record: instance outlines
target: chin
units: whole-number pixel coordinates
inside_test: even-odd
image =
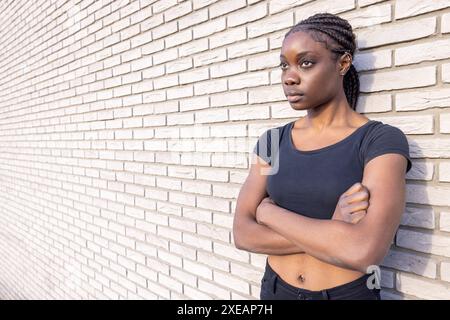
[[[290,103],[292,109],[297,110],[305,110],[310,109],[310,106],[309,105],[305,105],[300,103]]]

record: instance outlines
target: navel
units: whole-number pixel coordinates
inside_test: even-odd
[[[300,274],[298,277],[298,279],[302,282],[304,282],[306,280],[303,274]]]

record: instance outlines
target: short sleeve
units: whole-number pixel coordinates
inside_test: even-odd
[[[256,154],[270,165],[275,161],[279,150],[281,137],[281,133],[284,127],[275,127],[265,131],[258,139],[252,151]]]
[[[362,154],[364,166],[372,159],[378,156],[389,153],[397,153],[403,155],[407,160],[407,166],[406,173],[412,168],[412,164],[409,152],[409,146],[408,141],[404,133],[399,128],[386,124],[381,123],[380,125],[375,127],[369,134],[365,143],[362,147]]]

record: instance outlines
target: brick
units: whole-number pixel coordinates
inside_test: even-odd
[[[430,139],[426,139],[414,139],[414,143],[410,144],[410,153],[414,159],[414,157],[421,157],[427,157],[432,158],[445,157],[448,155],[447,151],[450,146],[450,142],[448,139],[440,138]]]
[[[413,110],[415,111],[422,110],[435,107],[447,107],[450,103],[450,89],[444,88],[437,88],[433,90],[424,90],[409,92],[401,93],[397,93],[395,97],[395,103],[397,111],[409,111]]]
[[[165,44],[167,48],[173,47],[178,45],[183,44],[192,40],[192,31],[190,30],[183,30],[185,31],[180,31],[171,36],[165,37]]]
[[[213,283],[215,282],[204,281],[200,279],[199,278],[198,285],[199,290],[203,291],[211,295],[217,299],[228,300],[230,299],[230,292],[222,287],[215,284]]]
[[[295,10],[295,21],[299,21],[305,19],[310,16],[314,14],[319,13],[324,11],[324,5],[327,9],[325,10],[330,13],[336,14],[344,12],[351,10],[355,8],[355,2],[352,0],[347,0],[335,1],[328,0],[324,1],[312,1],[305,5],[301,6]]]
[[[370,74],[364,74],[360,76],[360,88],[361,92],[373,92],[387,90],[411,88],[424,87],[436,84],[436,66],[428,66],[419,68],[391,71],[387,71],[369,75]],[[412,71],[418,77],[410,77]]]
[[[413,164],[411,170],[407,173],[406,178],[412,180],[424,180],[428,181],[432,180],[432,179],[434,175],[434,167],[433,163],[421,162],[417,161],[413,161]]]
[[[185,111],[194,110],[205,109],[209,107],[209,100],[207,96],[202,96],[198,97],[193,97],[184,99],[180,99],[179,103],[181,112]]]
[[[238,11],[227,16],[227,26],[232,27],[240,25],[249,23],[249,22],[257,20],[267,15],[267,3],[261,3],[261,4],[250,6],[244,9]]]
[[[299,6],[312,1],[308,0],[285,0],[283,1],[273,1],[269,2],[269,10],[270,14],[272,14],[288,10],[294,8],[295,6]]]
[[[450,255],[450,237],[439,235],[400,229],[397,233],[397,245],[404,248],[411,249],[416,251],[449,257]]]
[[[450,162],[446,161],[447,162],[441,162],[439,165],[439,181],[444,182],[450,182]]]
[[[198,208],[183,208],[183,216],[189,219],[197,221],[208,222],[212,222],[212,213],[208,210],[206,210]]]
[[[450,83],[450,63],[447,63],[442,65],[442,75],[441,77],[443,82],[448,83]]]
[[[211,185],[212,184],[199,181],[183,181],[183,185],[182,187],[184,192],[194,193],[206,195],[211,195]]]
[[[435,214],[433,209],[429,208],[416,208],[407,206],[403,215],[402,216],[401,224],[407,226],[424,228],[429,229],[435,229]]]
[[[228,272],[229,270],[229,262],[218,256],[213,253],[202,251],[198,251],[197,254],[197,260],[203,264],[204,264],[211,267],[211,270],[216,269],[223,270],[221,271]]]
[[[383,4],[376,6],[372,6],[368,8],[357,10],[342,14],[341,17],[347,20],[351,25],[354,30],[359,28],[372,26],[379,25],[391,21],[391,4]]]
[[[216,225],[221,226],[225,228],[232,229],[233,227],[233,217],[230,215],[226,215],[215,213],[214,212],[213,219],[213,223]]]
[[[431,42],[427,42],[419,44],[399,48],[395,50],[395,65],[403,65],[422,62],[425,61],[431,61],[445,59],[450,57],[450,42],[447,38],[443,40],[435,40]]]
[[[199,10],[179,19],[178,20],[179,29],[181,30],[192,26],[203,22],[208,20],[208,10],[206,9],[202,9],[204,10]]]
[[[388,267],[407,272],[414,273],[418,275],[424,276],[428,278],[436,279],[437,275],[437,263],[433,259],[415,254],[406,253],[397,251],[390,250],[382,262],[382,265]]]
[[[183,242],[191,246],[208,251],[212,251],[212,241],[209,239],[204,237],[200,237],[196,234],[192,234],[184,232],[183,235]]]
[[[216,242],[214,244],[214,253],[234,260],[246,263],[248,263],[249,259],[249,257],[248,252],[240,250],[234,247],[230,244],[226,245]]]
[[[199,83],[195,83],[194,85],[194,89],[195,95],[201,95],[214,93],[218,92],[222,92],[227,90],[227,80],[225,79],[218,79],[214,80],[207,80]]]
[[[211,78],[216,78],[228,76],[244,72],[246,71],[246,61],[242,59],[240,60],[232,61],[215,65],[210,67]]]
[[[396,127],[403,131],[404,133],[409,135],[416,134],[434,134],[434,115],[419,115],[417,116],[408,116],[386,117],[372,117],[371,120],[377,120],[382,122]]]
[[[195,113],[195,122],[198,123],[210,123],[226,121],[228,120],[228,110],[224,109],[210,109],[212,110],[199,111]]]
[[[205,279],[207,279],[212,280],[213,278],[212,274],[212,270],[210,267],[206,266],[201,263],[196,262],[185,259],[184,262],[184,270],[192,274],[194,274]]]
[[[167,262],[169,265],[181,268],[182,264],[182,258],[178,256],[171,253],[167,252],[163,250],[158,250],[158,257],[161,262],[162,263]],[[147,266],[148,264],[148,260],[150,259],[147,259]]]
[[[369,52],[359,53],[355,54],[353,61],[353,64],[358,71],[358,72],[363,71],[380,69],[389,67],[392,65],[392,61],[391,54],[392,56],[392,51],[388,49],[378,50]]]
[[[190,285],[191,286],[196,287],[197,281],[197,277],[190,274],[181,270],[174,268],[172,268],[171,271],[171,277],[172,277],[177,280],[181,283]]]
[[[417,0],[397,0],[395,3],[395,18],[398,19],[415,16],[421,14],[441,9],[445,8],[450,7],[450,3],[446,0],[423,1]]]
[[[190,248],[183,244],[179,244],[171,241],[170,246],[170,252],[180,256],[184,258],[188,258],[189,259],[194,260],[196,259],[197,251],[195,248]]]
[[[233,108],[229,110],[230,120],[238,120],[259,119],[268,119],[269,117],[269,106],[267,106],[261,105],[263,106],[245,107],[241,107]]]
[[[226,19],[224,18],[218,18],[206,23],[202,24],[193,28],[193,38],[196,39],[208,36],[226,29]]]
[[[269,83],[269,74],[265,71],[261,71],[259,72],[253,72],[231,77],[228,78],[228,87],[230,90],[243,89],[241,88],[256,87],[270,84]]]
[[[177,292],[180,292],[181,294],[183,286],[181,282],[174,279],[174,278],[166,276],[162,274],[160,274],[158,280],[165,286]]]
[[[370,5],[381,2],[385,1],[387,0],[358,0],[358,3],[360,7],[364,7]]]
[[[222,32],[215,35],[210,36],[209,39],[210,48],[215,48],[217,47],[226,45],[237,42],[246,38],[246,28],[244,27],[235,27],[237,28],[227,29],[228,30]]]
[[[440,268],[441,274],[441,279],[445,281],[450,282],[450,263],[448,262],[441,262]]]
[[[210,155],[209,153],[196,152],[192,152],[190,153],[183,153],[181,156],[181,162],[179,162],[183,165],[195,165],[193,164],[200,166],[211,166]]]
[[[249,294],[249,285],[246,281],[239,279],[238,279],[231,275],[226,273],[221,272],[214,270],[214,282],[243,293],[245,294]]]
[[[228,213],[230,209],[228,200],[219,199],[210,197],[197,196],[197,207],[201,208],[206,209],[214,210],[222,212],[226,212]]]
[[[197,233],[202,236],[209,238],[214,239],[225,242],[229,242],[230,238],[230,231],[226,229],[212,225],[208,224],[197,224]]]
[[[168,228],[161,225],[159,225],[157,229],[158,230],[157,232],[158,236],[171,240],[173,240],[181,242],[182,236],[181,232],[173,229],[172,228]]]
[[[392,110],[392,100],[390,94],[369,94],[367,95],[360,95],[358,98],[358,102],[356,111],[360,113],[377,113],[384,112]]]
[[[246,0],[224,0],[222,1],[217,2],[219,3],[214,4],[209,7],[209,11],[210,19],[217,17],[244,7],[246,6]]]
[[[184,2],[186,3],[182,3],[177,6],[171,8],[164,12],[164,16],[165,22],[167,22],[185,15],[191,12],[192,12],[192,3],[190,2]]]
[[[432,35],[436,30],[436,17],[428,17],[427,18],[423,18],[412,21],[407,21],[401,22],[391,25],[388,24],[375,27],[370,27],[362,29],[358,29],[354,31],[357,39],[357,46],[360,50],[375,47],[377,46],[414,40],[426,37]],[[389,37],[385,36],[389,33]]]
[[[209,295],[204,293],[199,290],[192,288],[186,285],[184,287],[184,292],[187,297],[194,300],[212,300],[213,298]]]
[[[260,284],[263,274],[263,272],[255,272],[255,268],[244,265],[237,263],[231,262],[230,266],[231,272],[231,274],[238,277],[248,281],[248,282],[252,282],[256,284]]]
[[[209,51],[199,54],[193,57],[194,61],[194,65],[195,67],[204,65],[208,65],[213,63],[227,60],[227,53],[225,48],[221,48]]]
[[[210,136],[213,137],[243,137],[247,135],[246,126],[245,124],[230,124],[226,123],[228,124],[216,124],[212,126],[211,125]],[[215,169],[215,172],[221,171],[219,169]]]
[[[263,38],[256,38],[258,39],[249,40],[236,44],[227,47],[228,57],[231,58],[235,58],[243,56],[246,56],[261,52],[264,52],[268,50],[268,46],[267,39]]]
[[[441,212],[440,213],[440,221],[439,219],[440,230],[448,232],[450,232],[450,212],[447,212],[443,211]]]
[[[439,131],[442,133],[450,133],[450,113],[441,113],[439,116]]]
[[[204,80],[207,80],[209,77],[209,72],[207,68],[202,68],[204,69],[198,69],[191,71],[186,71],[182,73],[179,73],[180,84],[183,84],[197,82]]]
[[[248,67],[249,71],[259,70],[264,69],[270,68],[278,66],[280,62],[279,53],[280,52],[272,52],[268,53],[262,53],[254,57],[249,57],[248,62]]]
[[[260,20],[256,22],[250,23],[247,25],[248,35],[249,38],[253,38],[269,33],[283,29],[286,29],[293,26],[294,23],[292,11],[288,11],[277,14]]]
[[[444,33],[449,33],[450,31],[450,13],[445,13],[447,14],[443,14],[441,20],[441,32]]]
[[[186,221],[186,219],[181,219],[173,217],[169,217],[169,226],[179,230],[184,231],[195,233],[196,231],[196,225],[194,222]]]
[[[435,281],[423,280],[414,275],[414,277],[403,273],[397,273],[396,282],[396,287],[399,292],[415,296],[422,299],[434,299],[438,300],[445,299],[450,299],[450,291],[446,286]]]
[[[283,92],[284,91],[279,88],[280,87],[274,88],[270,86],[266,86],[266,87],[254,89],[249,90],[249,103],[251,104],[258,103],[262,103],[276,101],[284,101],[287,99],[286,98]]]
[[[381,279],[380,284],[382,288],[394,288],[395,274],[394,272],[386,270],[387,269],[381,269]]]

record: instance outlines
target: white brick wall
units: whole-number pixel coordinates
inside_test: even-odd
[[[265,129],[283,124],[305,114],[292,111],[281,90],[278,55],[284,35],[296,22],[321,10],[335,13],[349,20],[357,35],[358,51],[353,62],[360,73],[362,91],[357,110],[371,118],[397,126],[407,134],[414,166],[407,176],[407,204],[397,236],[382,265],[383,299],[450,299],[450,96],[450,2],[446,0],[347,0],[343,1],[283,0],[33,0],[0,1],[0,299],[257,299],[266,256],[238,250],[233,246],[231,230],[236,198],[248,171],[249,154],[257,138]]]

